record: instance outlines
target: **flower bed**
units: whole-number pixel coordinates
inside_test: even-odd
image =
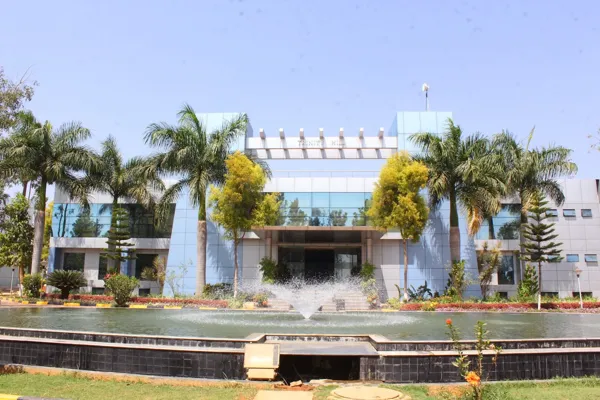
[[[222,308],[227,308],[227,301],[221,300],[212,300],[188,298],[167,298],[145,297],[135,297],[131,299],[131,304],[145,304],[166,305],[189,306],[198,306]],[[110,303],[114,300],[112,296],[100,295],[95,295],[78,294],[74,295],[69,295],[69,301],[79,302],[83,305],[94,305],[98,303]],[[59,300],[60,296],[55,294],[50,294],[45,297],[50,300],[55,304]]]
[[[537,303],[519,303],[515,302],[497,303],[473,303],[465,302],[463,303],[435,303],[433,307],[438,311],[520,311],[537,310]],[[542,310],[575,310],[580,309],[580,304],[577,302],[549,302],[541,304]],[[409,303],[401,306],[400,311],[422,311],[425,303]],[[583,302],[584,309],[600,309],[600,302]]]

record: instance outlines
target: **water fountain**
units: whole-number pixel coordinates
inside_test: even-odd
[[[309,319],[325,303],[334,299],[338,293],[355,288],[354,282],[326,282],[309,284],[297,281],[284,284],[279,284],[263,285],[264,290],[269,292],[277,298],[291,304],[295,310],[299,312],[305,319]]]
[[[310,319],[312,315],[319,311],[320,307],[336,298],[339,294],[354,291],[360,291],[360,283],[356,280],[352,279],[348,279],[342,282],[327,281],[317,282],[307,282],[304,280],[294,279],[286,283],[277,283],[273,284],[263,283],[249,286],[247,285],[243,286],[243,291],[249,293],[265,292],[279,300],[284,301],[289,304],[306,319]]]

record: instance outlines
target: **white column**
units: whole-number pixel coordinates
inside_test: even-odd
[[[272,258],[272,231],[266,231],[266,235],[265,244],[266,248],[265,249],[265,253],[267,257]]]
[[[373,263],[373,258],[372,239],[372,235],[370,231],[368,231],[367,234],[367,260],[371,263]]]

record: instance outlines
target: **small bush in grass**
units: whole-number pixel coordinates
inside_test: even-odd
[[[44,284],[44,280],[41,274],[37,273],[38,274],[28,274],[24,276],[22,284],[24,291],[24,295],[27,297],[36,298],[40,298],[41,290]]]
[[[78,271],[62,270],[56,270],[49,275],[47,280],[48,284],[55,287],[60,290],[60,295],[61,299],[67,299],[71,291],[87,285],[87,282],[82,273]]]
[[[140,284],[136,278],[118,274],[108,276],[105,280],[105,288],[109,293],[113,295],[115,303],[119,307],[125,307],[131,299],[132,291]]]

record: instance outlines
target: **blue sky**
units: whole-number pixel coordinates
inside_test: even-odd
[[[431,110],[454,112],[454,119],[468,133],[478,131],[490,134],[506,128],[524,138],[535,124],[536,128],[535,144],[559,143],[574,149],[580,177],[599,178],[600,153],[590,153],[588,135],[600,128],[600,54],[598,50],[600,3],[592,1],[358,1],[254,1],[4,1],[0,29],[0,62],[13,78],[31,66],[31,76],[41,83],[29,107],[42,119],[48,119],[55,124],[77,119],[94,132],[94,145],[111,133],[117,137],[126,156],[150,153],[141,140],[147,124],[160,120],[174,122],[177,109],[187,101],[199,112],[247,111],[256,130],[261,127],[273,135],[279,127],[295,132],[302,127],[308,134],[322,127],[329,133],[344,127],[348,135],[364,126],[365,132],[374,134],[380,126],[389,127],[396,111],[423,110],[424,100],[420,85],[430,83]]]

